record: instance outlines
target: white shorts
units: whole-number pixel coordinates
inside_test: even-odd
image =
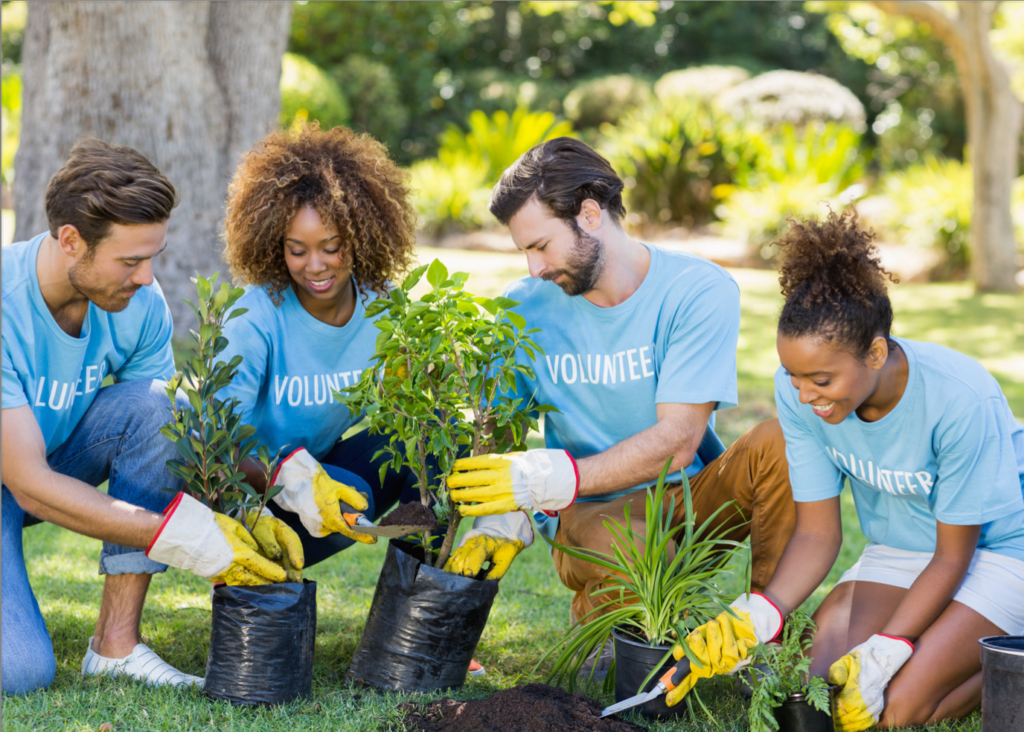
[[[953,599],[971,608],[1009,635],[1024,635],[1024,561],[986,550],[977,549],[967,574]],[[932,559],[933,553],[908,551],[877,544],[868,544],[857,562],[843,574],[839,582],[862,581],[879,583],[908,589]]]

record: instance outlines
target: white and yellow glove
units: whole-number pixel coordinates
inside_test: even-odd
[[[502,514],[515,511],[542,511],[551,515],[567,508],[576,500],[579,487],[579,474],[574,460],[566,450],[546,449],[535,449],[505,455],[489,454],[455,460],[454,472],[447,480],[447,484],[452,500],[459,504],[459,511],[464,516],[480,516]]]
[[[252,537],[257,543],[262,554],[284,568],[289,582],[301,582],[304,563],[304,550],[299,536],[283,521],[274,517],[268,509],[264,508],[261,516],[254,509],[246,515],[246,525],[251,528]]]
[[[185,493],[179,493],[165,511],[165,519],[146,551],[146,555],[155,561],[186,570],[214,582],[223,582],[229,585],[260,585],[287,581],[286,569],[259,553],[259,546],[243,525],[234,519],[222,514],[216,514],[200,502]],[[294,538],[286,537],[285,542],[299,542],[298,536],[285,526]]]
[[[904,638],[875,634],[831,665],[829,672],[829,682],[840,687],[835,708],[834,721],[835,729],[839,732],[859,732],[875,726],[881,717],[884,707],[884,692],[890,680],[909,659],[914,651],[914,645]]]
[[[756,592],[737,598],[730,606],[735,613],[722,612],[713,620],[693,630],[685,640],[691,652],[701,662],[701,667],[691,664],[690,672],[680,684],[669,692],[666,698],[666,704],[671,707],[684,698],[700,678],[709,678],[716,675],[733,673],[749,663],[750,652],[756,645],[773,640],[780,632],[783,622],[783,615],[768,598]],[[672,651],[676,662],[686,657],[681,645],[677,644]]]
[[[475,519],[473,528],[464,535],[458,547],[451,555],[444,567],[445,571],[470,577],[477,577],[487,561],[492,564],[483,580],[501,579],[507,571],[518,553],[533,543],[533,531],[529,517],[522,511],[493,516],[483,516]]]
[[[375,536],[352,531],[349,523],[344,520],[339,500],[358,511],[364,511],[369,507],[365,497],[353,488],[332,479],[318,462],[305,449],[301,448],[292,453],[279,464],[270,485],[282,485],[283,489],[272,500],[286,510],[296,513],[311,536],[320,538],[333,533],[339,533],[358,542],[369,544],[377,542]]]

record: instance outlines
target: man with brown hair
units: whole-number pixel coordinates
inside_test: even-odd
[[[754,590],[766,585],[794,528],[795,514],[782,435],[776,419],[760,423],[725,450],[713,432],[713,413],[737,403],[736,356],[740,311],[738,286],[724,269],[702,258],[637,242],[623,230],[622,181],[604,158],[578,140],[559,138],[534,147],[507,169],[491,195],[490,210],[509,229],[515,245],[526,254],[531,277],[514,283],[504,295],[522,304],[516,309],[537,332],[533,338],[544,349],[532,365],[535,379],[518,374],[515,393],[558,408],[544,415],[546,449],[460,460],[448,484],[465,515],[480,516],[461,551],[469,556],[473,537],[494,549],[475,552],[479,560],[501,550],[506,543],[532,541],[528,511],[558,543],[611,554],[612,535],[604,525],[609,517],[624,523],[627,504],[634,531],[644,536],[645,493],[670,457],[675,479],[684,469],[690,479],[698,524],[730,500],[740,510],[718,514],[731,539],[752,538]],[[560,580],[575,593],[571,609],[581,619],[602,603],[593,595],[607,578],[598,567],[555,551],[554,560]],[[674,522],[682,520],[683,502],[676,488]],[[524,512],[502,514],[511,502]]]
[[[151,576],[172,564],[216,581],[243,573],[242,564],[262,576],[246,574],[245,583],[284,580],[284,571],[231,536],[235,523],[181,494],[173,502],[166,489],[183,485],[168,472],[165,462],[176,457],[174,445],[158,433],[169,417],[164,381],[173,374],[171,315],[153,274],[152,259],[165,249],[168,219],[178,200],[174,187],[145,157],[130,148],[85,139],[74,146],[65,165],[50,180],[45,198],[49,231],[2,249],[2,689],[10,693],[24,693],[50,685],[56,669],[52,644],[27,576],[22,546],[22,529],[45,520],[104,542],[98,570],[106,579],[95,635],[90,639],[83,664],[83,674],[125,674],[156,684],[202,683],[202,679],[176,671],[141,642],[139,622]],[[107,494],[94,488],[109,478]],[[108,375],[117,383],[100,388]]]

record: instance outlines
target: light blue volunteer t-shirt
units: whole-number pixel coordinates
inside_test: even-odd
[[[244,357],[237,374],[221,398],[237,397],[241,403],[242,421],[257,427],[256,438],[274,451],[285,447],[282,457],[301,447],[319,461],[326,455],[349,427],[361,419],[333,397],[332,391],[352,385],[370,364],[379,330],[374,326],[374,319],[366,319],[362,294],[357,293],[355,312],[346,326],[336,327],[319,321],[305,310],[290,286],[282,292],[284,302],[276,307],[265,288],[251,286],[236,305],[249,311],[227,323],[223,333],[230,343],[221,357],[226,361],[236,354]],[[371,292],[366,304],[376,298]]]
[[[505,296],[521,303],[515,310],[525,317],[528,327],[543,329],[532,337],[546,352],[531,363],[521,353],[520,360],[534,367],[535,381],[517,374],[516,396],[556,406],[560,412],[544,414],[545,445],[549,448],[567,450],[576,460],[598,454],[656,424],[656,404],[717,402],[719,410],[737,404],[736,352],[740,312],[738,286],[724,269],[702,258],[646,245],[651,254],[650,268],[640,286],[625,302],[610,308],[597,307],[582,296],[569,297],[555,283],[531,278],[520,279],[506,290]],[[607,495],[577,499],[607,501],[653,484],[649,482]],[[691,478],[704,467],[698,457],[686,471]]]
[[[802,503],[840,496],[845,477],[849,478],[862,529],[871,542],[909,551],[934,552],[936,543],[936,521],[954,525],[982,525],[978,547],[1024,560],[1024,426],[1015,419],[996,380],[975,360],[941,345],[894,338],[907,354],[909,373],[905,392],[894,409],[880,420],[865,423],[853,413],[838,425],[830,425],[799,401],[799,393],[782,367],[775,373],[776,402],[784,435],[794,498]]]
[[[44,233],[28,240],[2,248],[2,409],[30,405],[44,438],[48,456],[66,441],[92,403],[104,378],[111,373],[118,382],[144,378],[167,380],[175,371],[171,344],[172,322],[170,313],[158,282],[140,288],[131,299],[126,309],[117,313],[105,312],[90,302],[79,337],[72,337],[58,327],[41,294],[36,266],[39,249],[48,234]]]

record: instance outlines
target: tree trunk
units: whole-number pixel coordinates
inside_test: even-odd
[[[872,3],[886,12],[905,15],[918,21],[928,23],[932,30],[951,50],[958,72],[967,113],[968,159],[972,167],[974,184],[970,258],[972,276],[979,291],[1016,292],[1016,250],[1011,209],[1011,189],[1017,173],[1019,139],[1023,115],[1021,103],[1011,89],[1009,73],[1001,61],[993,55],[988,36],[997,2],[957,2],[958,17],[953,18],[935,4],[917,0]]]
[[[156,260],[156,272],[171,308],[179,335],[187,334],[193,316],[181,299],[196,297],[189,277],[219,270],[226,276],[220,234],[227,183],[240,156],[273,127],[278,113],[281,60],[288,38],[290,11],[289,2],[30,2],[23,51],[23,130],[15,162],[16,242],[47,229],[43,198],[49,178],[60,167],[77,137],[90,136],[139,149],[172,181],[182,198],[170,219],[167,250]]]

